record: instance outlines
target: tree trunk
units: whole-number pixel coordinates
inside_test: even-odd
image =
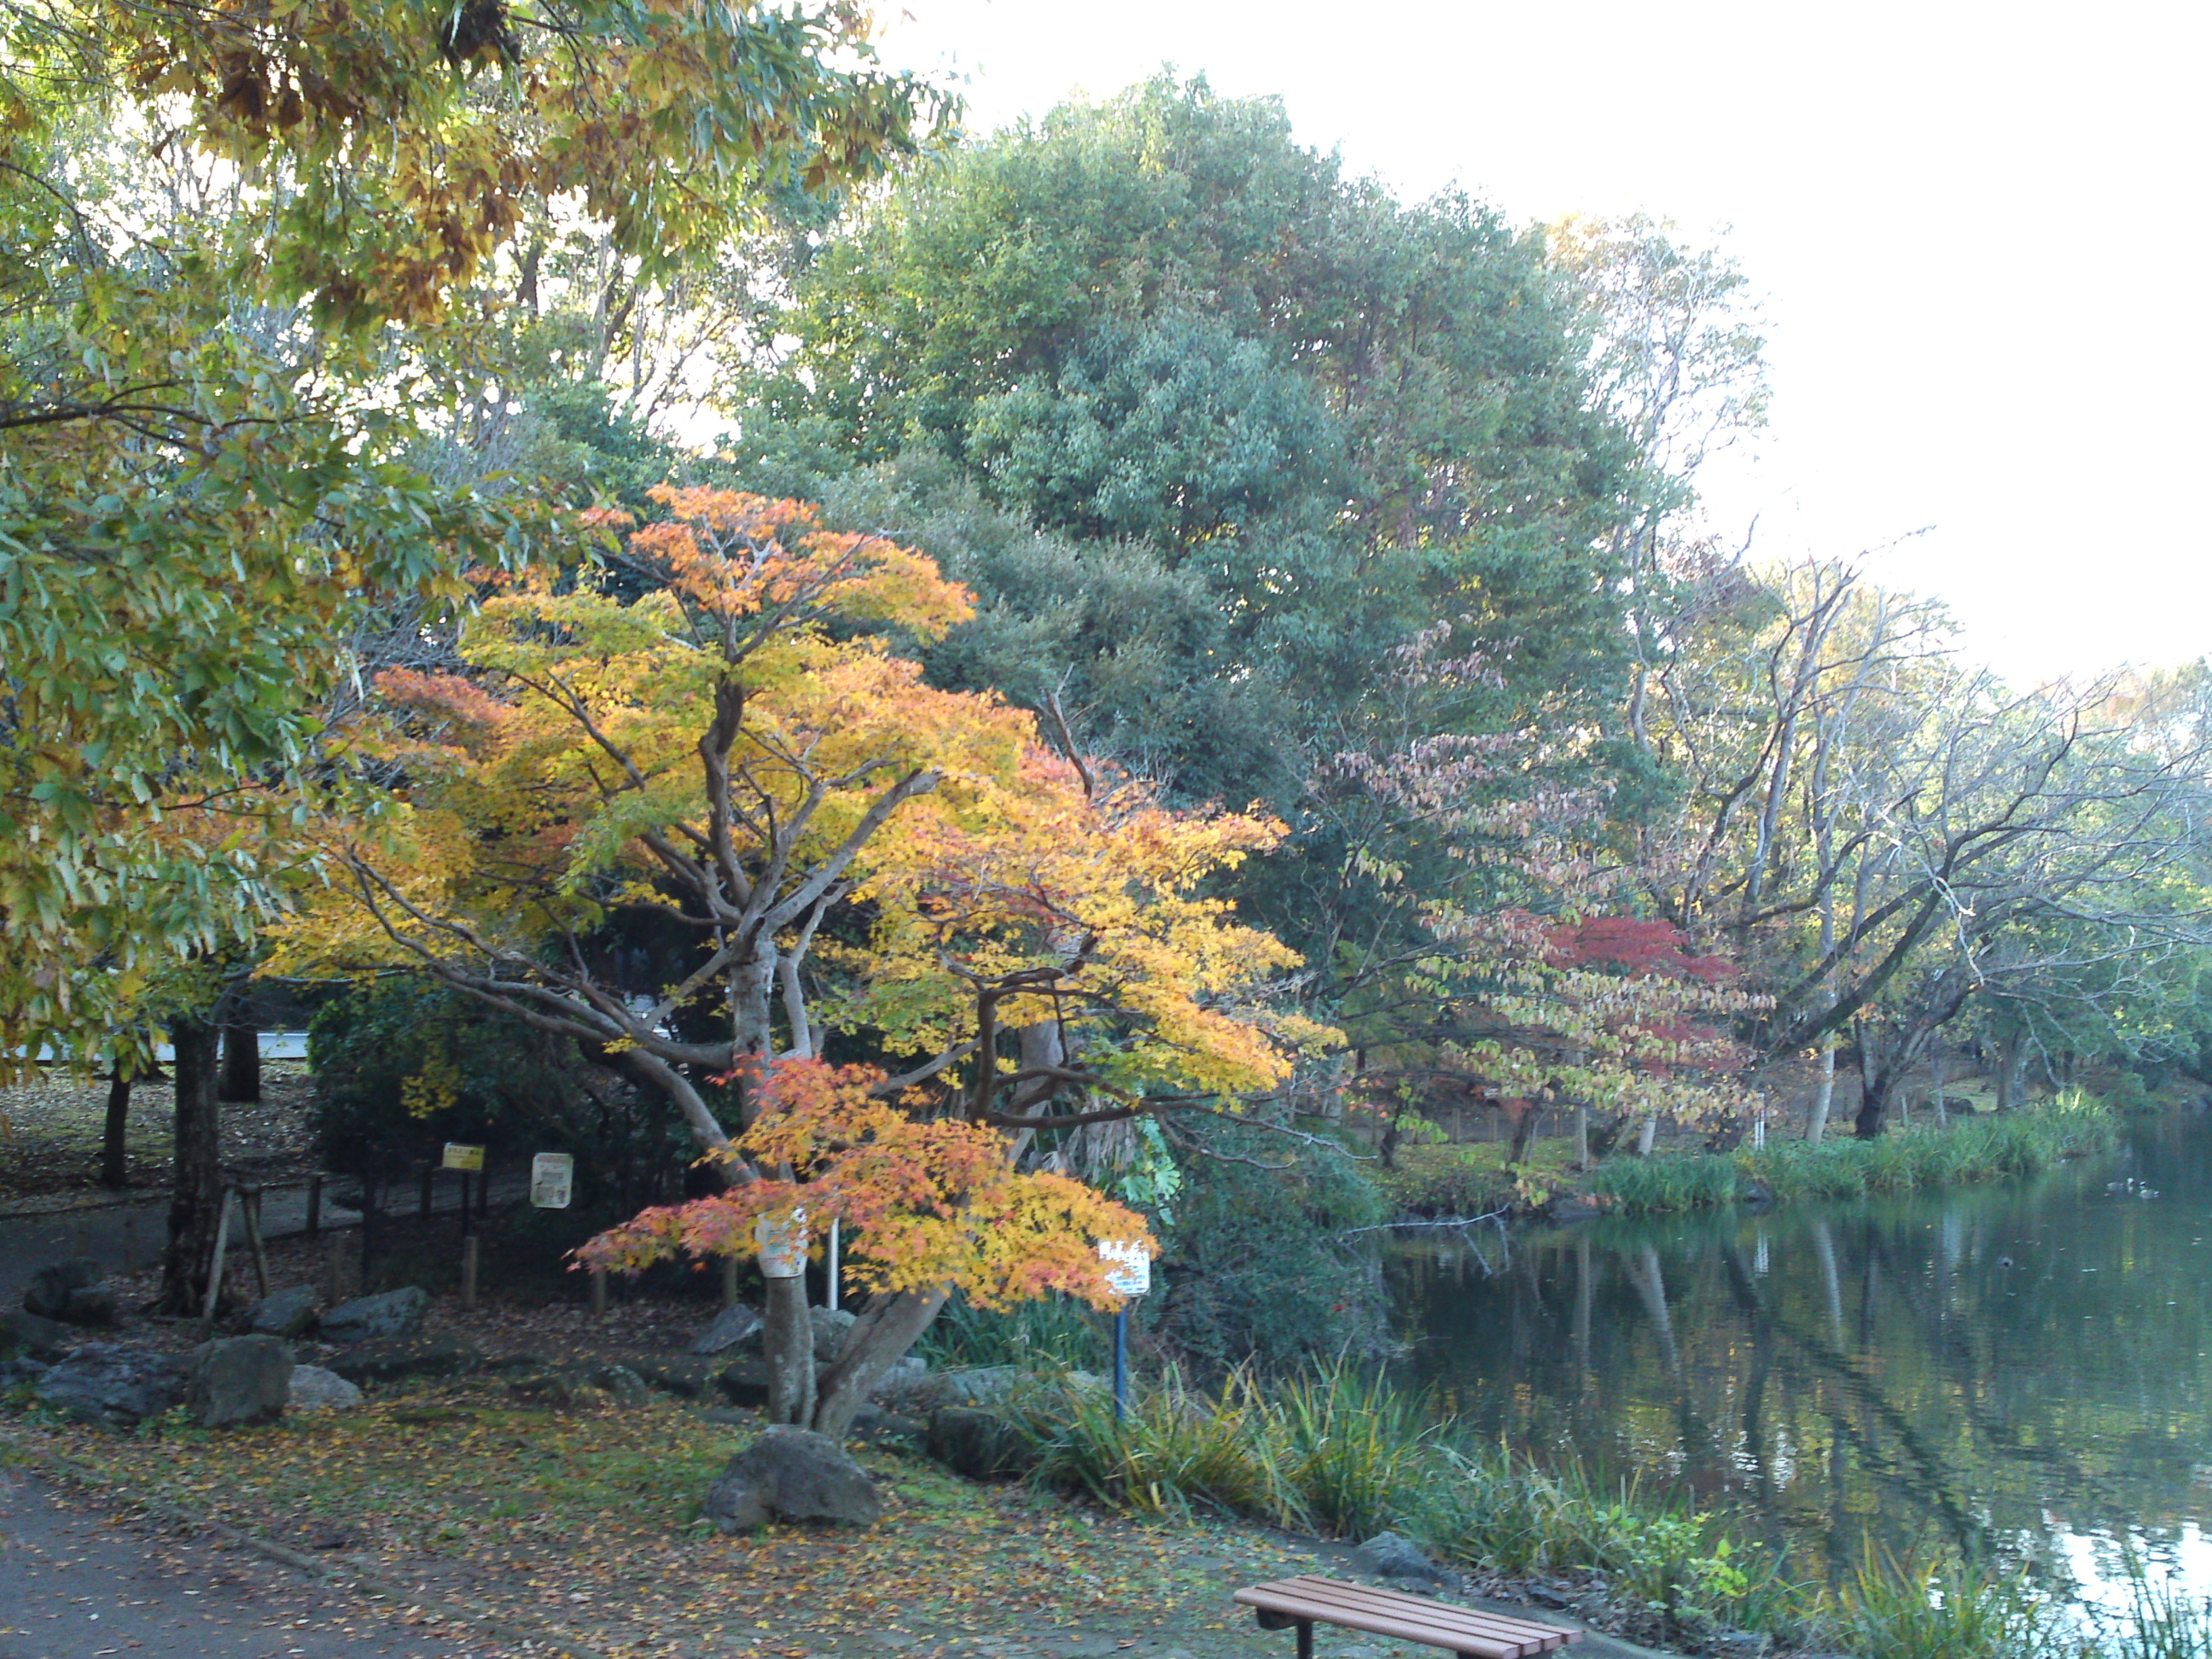
[[[1996,1096],[1997,1110],[2003,1111],[2014,1109],[2020,1104],[2020,1091],[2027,1056],[2028,1045],[2024,1034],[2014,1034],[2001,1042]]]
[[[1931,1044],[1930,1057],[1931,1083],[1931,1099],[1936,1123],[1940,1127],[1948,1127],[1948,1110],[1944,1096],[1946,1083],[1942,1049],[1939,1041]]]
[[[222,1028],[221,1075],[218,1097],[222,1102],[237,1103],[258,1103],[261,1100],[261,1072],[257,1030],[251,1025],[232,1024]]]
[[[1821,1048],[1817,1085],[1808,1120],[1805,1139],[1809,1145],[1819,1145],[1824,1137],[1832,1103],[1835,1075],[1835,1047],[1829,1042]]]
[[[1575,1163],[1573,1167],[1578,1171],[1587,1171],[1591,1166],[1588,1106],[1578,1103],[1574,1109]]]
[[[849,1431],[854,1418],[890,1366],[904,1355],[937,1316],[949,1297],[949,1286],[874,1297],[850,1334],[841,1354],[820,1380],[820,1398],[815,1410],[813,1425],[818,1433],[841,1441]]]
[[[769,1373],[768,1419],[772,1423],[806,1426],[814,1419],[816,1398],[812,1327],[804,1277],[766,1279],[763,1350]]]
[[[1889,1077],[1879,1075],[1863,1083],[1861,1104],[1854,1121],[1854,1133],[1858,1139],[1869,1140],[1879,1137],[1885,1129],[1891,1085]]]
[[[1638,1158],[1650,1157],[1654,1147],[1659,1115],[1655,1112],[1645,1116],[1639,1129],[1635,1151]]]
[[[109,1080],[103,1129],[100,1180],[102,1186],[120,1190],[128,1185],[127,1128],[132,1078],[119,1060]]]
[[[1540,1119],[1539,1108],[1532,1102],[1525,1106],[1515,1122],[1512,1138],[1505,1160],[1506,1168],[1516,1167],[1525,1163],[1528,1154],[1528,1150]]]
[[[163,1311],[181,1315],[197,1314],[204,1304],[222,1193],[220,1153],[220,1111],[215,1090],[218,1040],[216,1028],[204,1022],[179,1020],[170,1031],[174,1051],[174,1183],[160,1304]]]

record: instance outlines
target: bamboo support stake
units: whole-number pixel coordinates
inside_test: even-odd
[[[270,1282],[266,1254],[261,1224],[262,1188],[257,1184],[240,1188],[240,1209],[253,1259],[258,1294],[264,1298],[270,1294]]]
[[[203,1324],[211,1331],[214,1323],[222,1276],[228,1231],[231,1192],[226,1186],[222,1191],[218,1224],[203,1316]]]

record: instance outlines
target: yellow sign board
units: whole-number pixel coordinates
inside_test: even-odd
[[[455,1143],[445,1143],[441,1167],[447,1170],[480,1172],[484,1169],[485,1149],[483,1146],[471,1146]]]

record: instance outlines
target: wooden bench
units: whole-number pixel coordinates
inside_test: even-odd
[[[1472,1659],[1530,1659],[1581,1639],[1580,1630],[1448,1605],[1425,1597],[1376,1589],[1320,1577],[1300,1577],[1235,1591],[1234,1601],[1254,1607],[1261,1629],[1278,1630],[1295,1625],[1297,1633],[1297,1659],[1313,1659],[1312,1629],[1316,1621],[1444,1649]]]

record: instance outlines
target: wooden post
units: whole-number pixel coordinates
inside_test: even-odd
[[[229,1222],[230,1205],[230,1190],[227,1187],[222,1189],[216,1237],[204,1304],[203,1323],[210,1331],[213,1328],[222,1279]]]
[[[306,1209],[305,1236],[310,1238],[320,1237],[324,1175],[318,1173],[309,1178]]]
[[[594,1317],[604,1317],[607,1311],[607,1274],[604,1268],[593,1267],[590,1272],[590,1311]]]
[[[261,1226],[262,1188],[257,1183],[240,1188],[240,1208],[252,1255],[259,1296],[265,1297],[270,1293],[267,1262]]]
[[[738,1300],[738,1259],[733,1255],[726,1255],[720,1258],[720,1284],[721,1306],[726,1309],[735,1305]]]
[[[471,1234],[463,1239],[461,1270],[461,1308],[465,1313],[474,1313],[477,1305],[478,1255],[479,1242],[476,1235]]]

